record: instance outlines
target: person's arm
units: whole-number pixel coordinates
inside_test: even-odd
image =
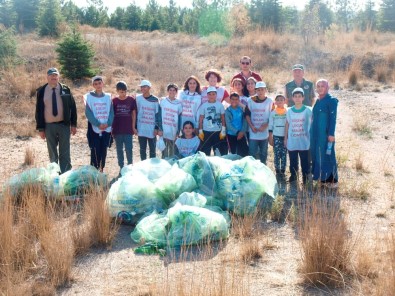
[[[246,116],[246,120],[253,133],[256,133],[257,131],[257,130],[254,126],[251,121],[251,113],[247,105],[245,111]]]
[[[202,127],[203,129],[203,123],[204,115],[200,115],[199,122],[199,133],[198,137],[199,137],[201,141],[204,141],[204,133]]]
[[[331,100],[328,107],[329,107],[329,115],[328,134],[328,141],[331,142],[335,142],[335,132],[337,116],[337,112],[338,100],[334,98],[331,98]]]
[[[310,90],[311,103],[311,107],[313,107],[315,103],[315,93],[314,88],[312,83],[312,86]]]
[[[132,128],[133,134],[136,134],[137,136],[137,131],[135,127],[136,127],[136,111],[137,110],[133,109],[131,114],[132,120]]]
[[[271,113],[269,119],[269,127],[268,125],[269,133],[269,143],[272,147],[273,145],[273,136],[274,120],[274,115],[275,114]]]
[[[287,147],[288,133],[289,126],[288,121],[288,120],[287,118],[285,125],[284,140],[284,146]]]
[[[98,119],[96,119],[93,112],[85,100],[85,115],[88,121],[94,126],[99,127],[101,124]]]
[[[155,115],[155,127],[156,133],[160,136],[164,135],[163,134],[162,117],[161,107],[158,101],[158,111]]]

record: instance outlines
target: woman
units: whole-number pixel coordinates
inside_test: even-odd
[[[324,79],[319,79],[316,84],[316,88],[319,98],[316,102],[313,108],[313,120],[311,128],[311,135],[310,139],[311,143],[310,147],[312,160],[312,164],[313,180],[317,180],[324,184],[330,188],[337,188],[338,182],[338,175],[335,151],[335,134],[337,111],[338,100],[329,94],[329,85],[328,81]]]
[[[202,104],[208,101],[207,94],[207,88],[210,86],[216,87],[217,91],[217,101],[223,104],[224,104],[225,109],[230,103],[229,94],[227,90],[226,90],[224,86],[220,86],[220,82],[222,81],[222,76],[220,72],[215,69],[211,69],[205,74],[205,78],[209,85],[202,88]]]

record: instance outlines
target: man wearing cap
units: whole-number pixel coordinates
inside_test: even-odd
[[[310,107],[314,105],[315,98],[315,94],[314,90],[313,83],[309,81],[304,79],[304,66],[300,64],[295,64],[292,68],[293,77],[294,79],[285,85],[285,92],[287,100],[287,105],[290,107],[294,105],[292,98],[292,93],[294,89],[299,87],[304,90],[304,97],[303,104]]]
[[[54,162],[59,163],[61,174],[71,169],[70,146],[70,134],[75,135],[77,130],[77,113],[75,101],[69,87],[63,84],[59,83],[59,71],[55,68],[50,68],[47,72],[47,83],[37,89],[37,96],[35,116],[36,122],[36,128],[39,132],[40,138],[46,139],[50,162]]]
[[[240,60],[240,64],[241,72],[233,76],[232,81],[236,78],[239,78],[243,80],[245,85],[245,83],[249,77],[253,77],[257,80],[255,81],[262,81],[262,79],[260,75],[258,73],[251,71],[252,63],[251,58],[247,56],[243,56]]]

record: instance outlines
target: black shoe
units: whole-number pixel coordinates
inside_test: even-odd
[[[288,182],[289,180],[289,184],[290,183],[297,181],[297,175],[291,175],[289,178]]]

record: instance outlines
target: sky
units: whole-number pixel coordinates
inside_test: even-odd
[[[102,0],[104,5],[104,6],[108,7],[110,13],[114,11],[118,7],[126,7],[134,1],[130,0],[128,1],[122,0]],[[282,6],[295,6],[298,10],[302,10],[306,3],[310,0],[281,0]],[[192,7],[192,0],[175,0],[178,6],[185,7]],[[149,0],[136,0],[135,3],[144,8],[148,4]],[[77,5],[81,7],[87,6],[86,1],[84,0],[73,0]],[[170,0],[156,0],[159,5],[163,6],[167,6]],[[363,6],[366,0],[354,0],[358,5]],[[376,5],[377,7],[380,0],[375,0]]]

